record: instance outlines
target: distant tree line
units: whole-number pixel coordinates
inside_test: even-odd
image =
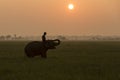
[[[101,35],[93,36],[67,36],[60,35],[56,36],[47,36],[48,41],[50,38],[51,40],[54,39],[60,39],[62,41],[68,41],[68,40],[72,41],[76,41],[81,40],[81,41],[85,40],[90,41],[120,41],[120,36],[99,36]],[[14,35],[0,35],[0,41],[9,40],[41,40],[41,36],[24,36],[26,37],[15,35],[17,34],[12,34]]]
[[[15,34],[13,35],[0,35],[0,40],[13,40],[22,39],[23,37],[22,36],[18,36]]]

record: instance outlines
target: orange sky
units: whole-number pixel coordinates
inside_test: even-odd
[[[0,0],[0,34],[9,34],[28,35],[41,35],[44,31],[48,32],[48,35],[91,35],[89,34],[98,35],[120,35],[120,0]],[[74,3],[75,5],[75,9],[71,11],[67,8],[68,3]]]

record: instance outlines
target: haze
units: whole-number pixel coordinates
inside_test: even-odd
[[[0,0],[0,34],[9,34],[28,35],[41,35],[45,30],[48,34],[49,35],[90,35],[88,34],[97,35],[120,35],[120,0],[71,0],[71,2],[75,5],[75,9],[71,11],[67,8],[68,5],[70,0]]]

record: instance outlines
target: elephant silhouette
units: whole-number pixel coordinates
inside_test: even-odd
[[[41,55],[42,58],[47,58],[47,51],[50,49],[56,49],[56,46],[60,45],[61,41],[58,39],[54,39],[56,40],[46,40],[46,42],[44,43],[41,41],[33,41],[27,44],[24,49],[25,53],[27,57],[32,57]]]

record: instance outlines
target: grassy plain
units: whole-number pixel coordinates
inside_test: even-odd
[[[13,41],[9,42],[5,41],[1,41],[3,42],[0,42],[0,80],[120,80],[120,42],[112,42],[108,41],[104,42],[100,41],[96,42],[84,41],[76,41],[62,42],[60,46],[58,46],[56,50],[49,50],[48,53],[48,57],[47,59],[43,59],[40,57],[39,56],[34,58],[27,58],[24,54],[24,46],[29,42],[17,41]]]

